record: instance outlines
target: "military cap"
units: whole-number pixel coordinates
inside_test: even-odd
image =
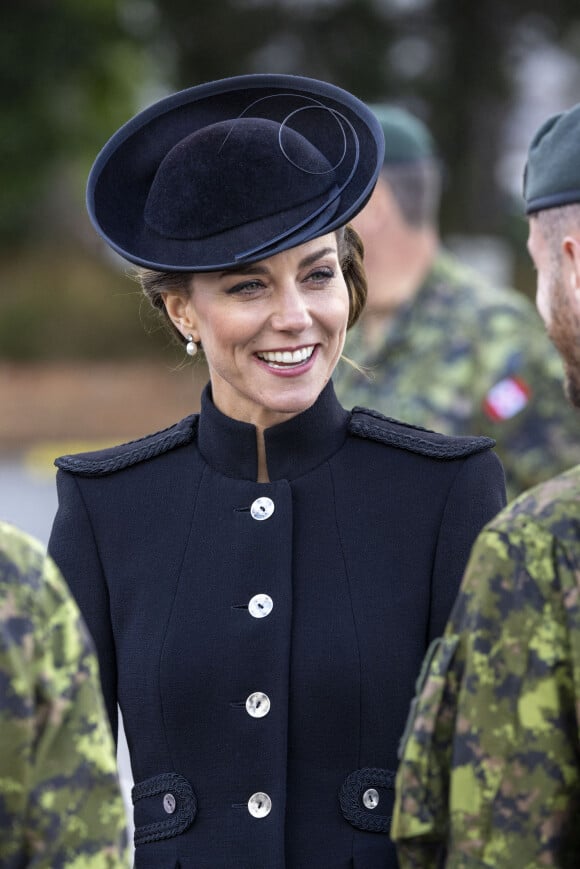
[[[369,104],[371,109],[381,124],[385,140],[384,166],[399,164],[419,162],[436,158],[436,147],[430,132],[420,119],[404,109],[386,104]]]
[[[533,138],[529,147],[527,161],[524,171],[523,194],[527,214],[564,205],[580,202],[580,103],[566,111],[552,116],[542,124]]]
[[[254,262],[328,233],[344,225],[362,209],[371,194],[382,166],[384,139],[380,125],[369,108],[350,93],[332,84],[299,76],[258,74],[232,77],[195,86],[163,98],[131,119],[108,140],[91,169],[87,189],[87,208],[95,228],[115,251],[134,264],[164,271],[212,271]]]

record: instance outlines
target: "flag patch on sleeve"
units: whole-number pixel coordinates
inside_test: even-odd
[[[510,377],[501,380],[492,386],[483,402],[483,408],[488,417],[495,421],[502,421],[512,418],[526,406],[531,396],[531,391],[528,385],[519,378]]]

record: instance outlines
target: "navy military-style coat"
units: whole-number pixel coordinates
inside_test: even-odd
[[[118,702],[122,710],[134,775],[136,866],[141,869],[384,869],[398,865],[389,834],[397,750],[426,646],[444,628],[474,537],[504,504],[503,472],[487,438],[450,438],[413,428],[364,410],[346,411],[338,404],[330,383],[311,409],[265,432],[269,483],[258,483],[255,428],[220,414],[206,389],[201,412],[162,432],[110,450],[58,459],[59,508],[48,548],[70,584],[97,644],[105,699],[115,729]]]

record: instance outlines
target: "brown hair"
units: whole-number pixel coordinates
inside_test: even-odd
[[[347,287],[349,298],[349,314],[347,329],[351,328],[358,320],[364,308],[367,297],[367,280],[364,268],[364,248],[362,240],[350,223],[337,231],[338,252],[340,264]]]
[[[342,272],[346,282],[349,298],[349,315],[347,328],[353,326],[359,318],[365,304],[367,295],[367,282],[363,264],[364,249],[361,239],[349,223],[336,231],[338,254]],[[177,291],[189,296],[189,283],[194,272],[162,272],[138,267],[136,273],[145,295],[152,306],[158,310],[173,334],[182,344],[185,339],[168,317],[162,295],[169,291]]]

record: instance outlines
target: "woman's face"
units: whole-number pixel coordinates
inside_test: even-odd
[[[266,428],[304,411],[314,403],[331,376],[343,348],[349,312],[348,292],[339,262],[336,234],[329,234],[237,270],[196,274],[192,278],[189,298],[169,291],[164,298],[168,313],[181,332],[202,343],[209,367],[214,402],[222,412],[233,418]]]

